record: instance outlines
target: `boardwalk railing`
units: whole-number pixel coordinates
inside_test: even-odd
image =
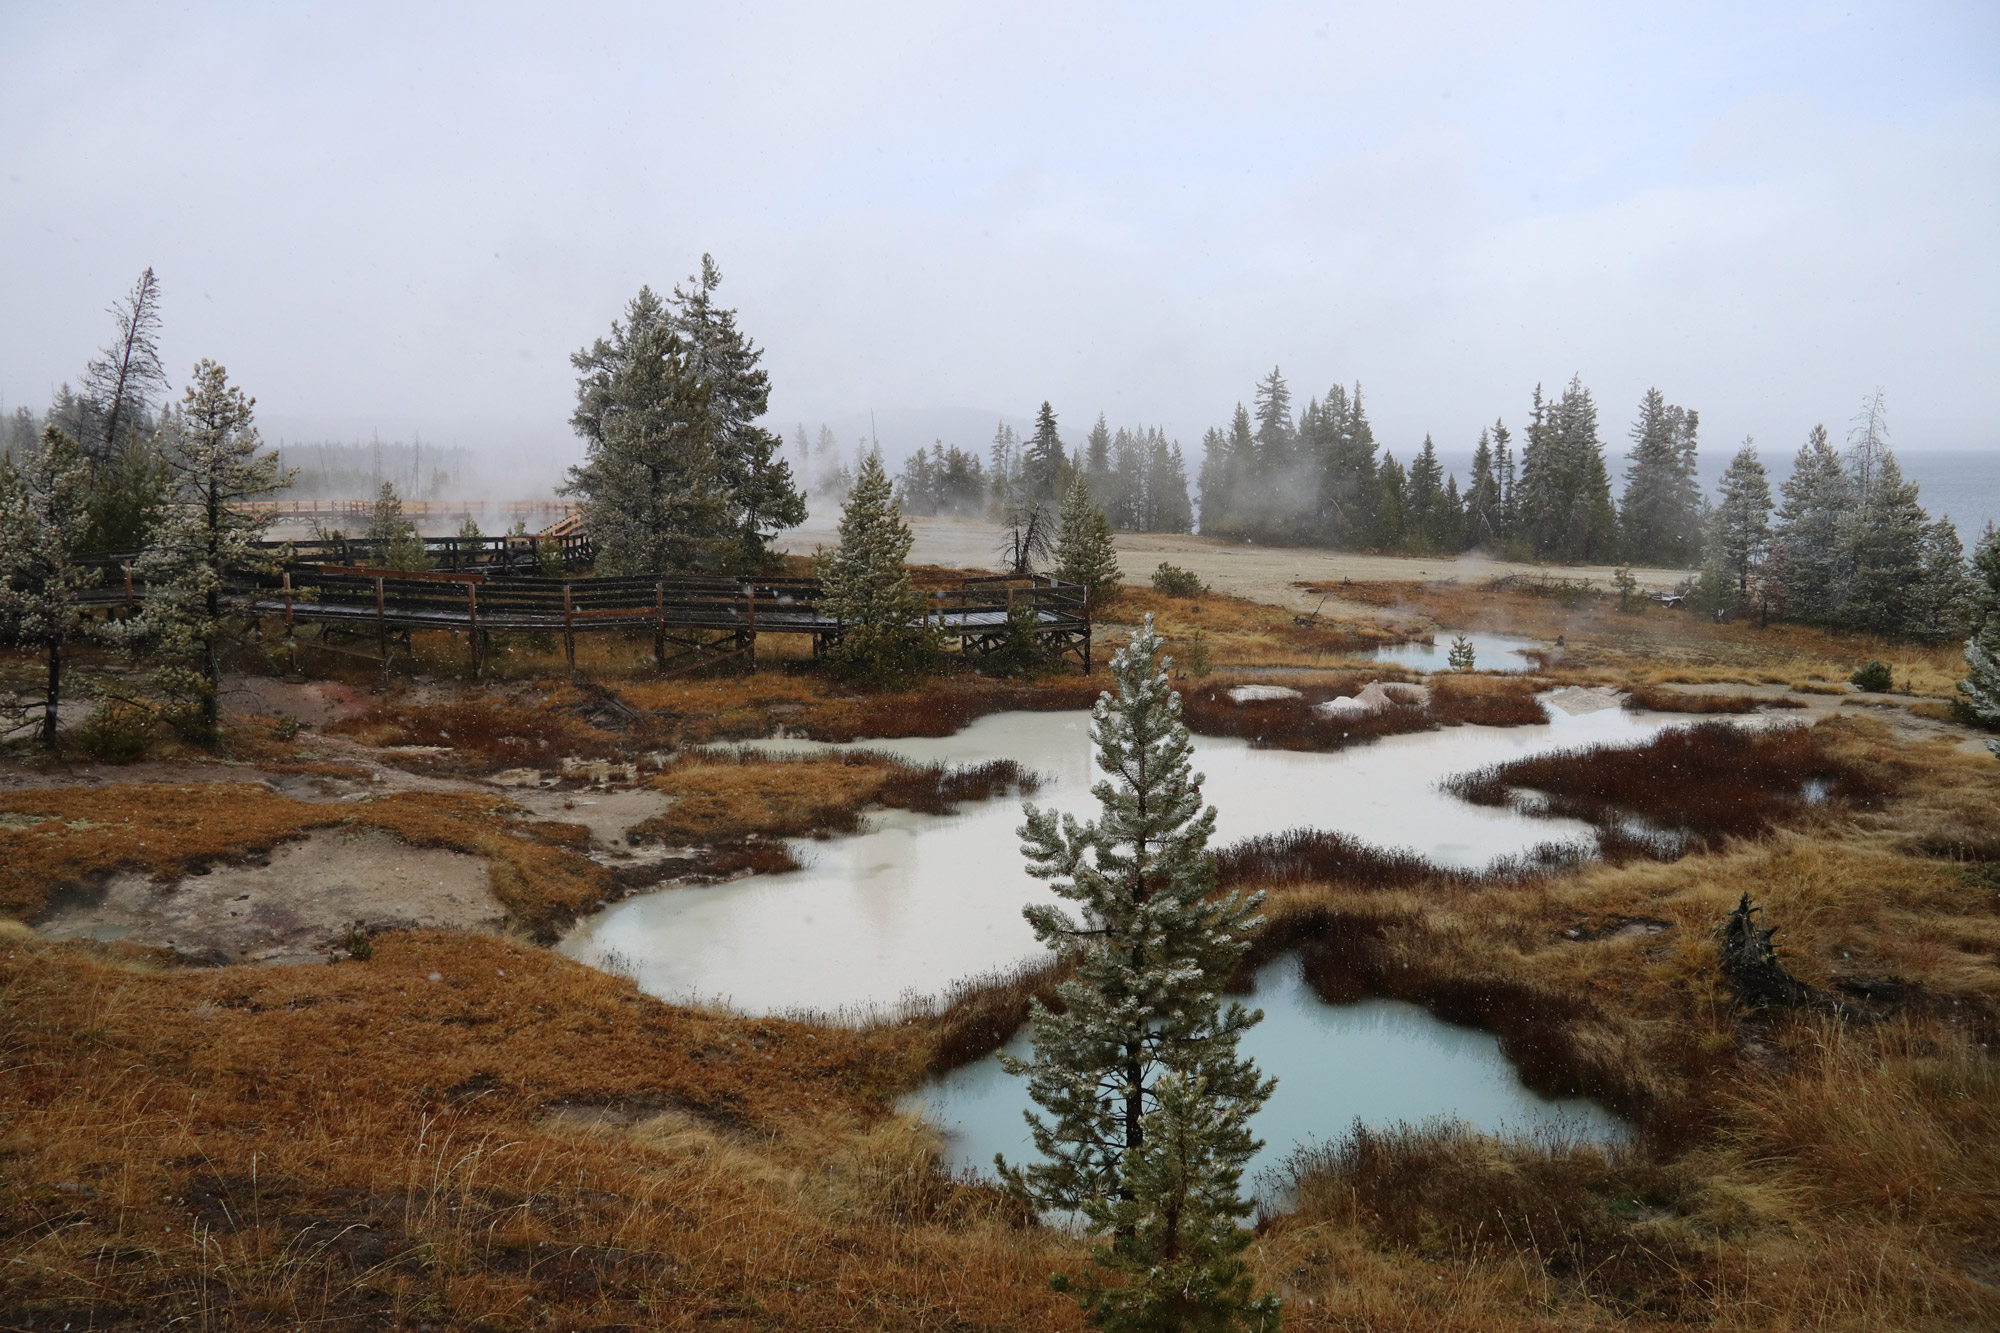
[[[571,519],[540,533],[522,536],[438,537],[422,539],[429,572],[478,572],[498,575],[539,573],[552,569],[571,571],[588,569],[594,558],[594,549],[580,526]],[[388,543],[363,537],[254,542],[252,547],[290,565],[379,566],[388,556]],[[139,559],[135,551],[86,556],[80,563],[94,564],[104,570],[106,583],[122,578],[122,569]]]
[[[651,633],[656,664],[664,671],[740,657],[753,665],[758,634],[810,635],[815,658],[838,643],[846,627],[824,607],[818,579],[717,576],[550,578],[518,573],[510,563],[412,572],[359,563],[299,561],[274,574],[241,577],[232,586],[233,599],[245,610],[279,623],[286,638],[294,638],[301,626],[319,625],[321,643],[331,633],[374,638],[385,667],[397,640],[407,647],[419,630],[465,633],[475,669],[492,634],[559,634],[572,670],[578,633]],[[1089,610],[1084,588],[1042,577],[1016,580],[977,579],[925,590],[924,621],[974,657],[993,652],[1013,633],[1013,617],[1026,612],[1034,634],[1053,655],[1074,655],[1088,672],[1092,664]],[[87,596],[97,606],[131,615],[144,602],[145,588],[125,562]]]
[[[571,516],[579,512],[576,503],[556,500],[499,500],[467,499],[459,500],[401,500],[402,515],[410,520],[483,518],[507,521],[541,517],[545,522]],[[303,498],[236,501],[232,508],[274,519],[345,519],[366,522],[374,518],[375,499]]]

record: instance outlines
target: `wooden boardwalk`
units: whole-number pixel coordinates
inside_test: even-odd
[[[298,561],[276,574],[240,579],[231,588],[236,605],[281,626],[286,638],[317,624],[322,643],[331,634],[374,639],[384,664],[398,642],[407,647],[414,632],[465,633],[475,666],[494,634],[559,635],[572,668],[578,634],[610,632],[652,636],[656,665],[669,672],[736,658],[753,665],[759,634],[809,635],[816,658],[838,643],[846,627],[822,607],[822,589],[817,579],[728,577],[545,577],[520,571],[538,566],[490,543],[477,561],[460,551],[462,568],[409,572],[368,565]],[[973,658],[993,652],[1006,641],[1016,612],[1031,611],[1037,637],[1052,655],[1072,657],[1088,672],[1092,666],[1090,615],[1086,589],[1038,575],[1032,578],[968,578],[954,586],[925,588],[924,622]],[[144,603],[144,584],[132,581],[128,565],[115,564],[88,601],[109,611],[131,613]]]

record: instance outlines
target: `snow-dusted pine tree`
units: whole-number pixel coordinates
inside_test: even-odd
[[[705,402],[711,421],[709,433],[740,549],[731,556],[730,563],[754,569],[763,561],[768,540],[776,531],[804,522],[807,504],[783,455],[780,437],[757,423],[768,412],[769,375],[761,366],[762,351],[736,324],[737,311],[720,307],[714,295],[723,277],[710,254],[703,254],[699,273],[690,277],[687,288],[676,286],[668,303],[671,323],[688,351],[689,366],[707,391]]]
[[[1717,607],[1736,607],[1750,603],[1752,580],[1769,546],[1771,499],[1766,472],[1751,441],[1746,439],[1721,478],[1721,499],[1711,514],[1704,552],[1703,592]]]
[[[381,544],[374,558],[380,566],[389,569],[419,571],[430,569],[430,563],[422,538],[413,522],[405,516],[401,498],[392,482],[384,480],[379,488],[368,533],[370,540]]]
[[[1783,580],[1782,599],[1791,617],[1813,624],[1831,624],[1839,614],[1852,573],[1842,538],[1853,502],[1853,489],[1837,449],[1830,442],[1824,425],[1814,427],[1800,450],[1782,490],[1774,546],[1776,561]]]
[[[90,472],[79,443],[53,425],[44,429],[40,450],[12,476],[0,475],[0,640],[44,652],[47,669],[40,740],[50,751],[56,746],[66,649],[85,632],[79,613],[81,591],[98,581],[99,569],[73,562],[89,526]]]
[[[1081,472],[1073,480],[1060,510],[1060,534],[1056,547],[1055,577],[1067,582],[1087,586],[1092,606],[1115,593],[1122,575],[1115,551],[1111,526],[1102,509],[1093,500],[1089,486]]]
[[[1989,523],[1971,560],[1976,583],[1974,596],[1976,628],[1964,651],[1969,676],[1957,685],[1974,715],[1987,726],[2000,730],[2000,531]],[[2000,757],[2000,738],[1988,742],[1996,757]]]
[[[254,546],[263,534],[264,520],[235,502],[268,495],[290,483],[275,454],[265,454],[253,421],[254,400],[229,383],[225,368],[205,358],[197,364],[184,394],[180,416],[162,450],[173,480],[167,512],[134,569],[147,589],[143,610],[120,637],[137,646],[143,643],[161,661],[153,682],[163,696],[162,715],[184,733],[202,739],[213,738],[219,715],[217,692],[223,651],[250,623],[233,605],[227,586],[230,575],[274,567],[274,560]]]
[[[571,469],[563,492],[578,496],[602,573],[651,575],[731,566],[743,555],[725,464],[718,448],[719,423],[688,346],[673,328],[666,308],[648,287],[628,303],[626,323],[612,322],[612,336],[571,357],[580,374],[572,426],[586,441],[586,463]]]
[[[1107,1327],[1135,1327],[1122,1311],[1174,1301],[1175,1283],[1199,1271],[1202,1307],[1227,1312],[1186,1327],[1256,1326],[1273,1311],[1248,1303],[1248,1285],[1234,1268],[1234,1225],[1250,1208],[1235,1192],[1241,1168],[1258,1146],[1246,1124],[1276,1086],[1236,1051],[1239,1035],[1262,1018],[1220,994],[1246,952],[1262,897],[1215,893],[1215,863],[1207,848],[1217,813],[1202,806],[1201,777],[1191,769],[1192,744],[1151,617],[1112,662],[1115,691],[1099,696],[1091,733],[1102,778],[1092,789],[1101,815],[1088,823],[1029,805],[1022,833],[1029,869],[1076,909],[1040,904],[1024,911],[1040,940],[1075,963],[1075,974],[1059,988],[1063,1011],[1033,1006],[1034,1059],[1002,1059],[1009,1071],[1028,1076],[1030,1094],[1044,1114],[1027,1116],[1041,1160],[1018,1168],[996,1161],[1009,1185],[1039,1207],[1080,1211],[1094,1228],[1116,1234],[1094,1273],[1075,1289]],[[1110,1294],[1105,1278],[1120,1278],[1119,1291]]]
[[[1084,1212],[1092,1231],[1106,1238],[1092,1247],[1092,1267],[1077,1280],[1058,1274],[1053,1286],[1076,1297],[1095,1325],[1115,1333],[1154,1333],[1158,1330],[1278,1330],[1281,1313],[1276,1295],[1255,1296],[1251,1277],[1241,1257],[1254,1235],[1239,1224],[1248,1209],[1239,1195],[1242,1159],[1257,1146],[1235,1108],[1210,1096],[1203,1081],[1169,1073],[1156,1084],[1157,1108],[1145,1121],[1146,1138],[1121,1162],[1121,1194],[1086,1202]]]
[[[1633,441],[1620,519],[1625,557],[1635,563],[1685,569],[1699,557],[1702,522],[1702,498],[1696,475],[1698,413],[1667,402],[1655,387],[1642,398],[1639,418],[1630,432]]]
[[[926,624],[924,597],[914,588],[905,563],[914,538],[895,501],[892,484],[877,453],[864,457],[841,514],[839,546],[817,556],[818,573],[823,582],[822,609],[841,623],[841,640],[831,655],[836,670],[883,685],[899,684],[934,666],[940,645],[935,630]]]

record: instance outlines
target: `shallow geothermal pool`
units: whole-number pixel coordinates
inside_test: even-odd
[[[1542,1131],[1595,1141],[1623,1139],[1625,1124],[1588,1099],[1542,1097],[1523,1086],[1492,1035],[1438,1021],[1416,1004],[1376,998],[1339,1006],[1323,1003],[1304,982],[1297,956],[1286,956],[1257,971],[1255,993],[1240,1002],[1264,1011],[1264,1020],[1241,1038],[1239,1050],[1280,1081],[1273,1095],[1251,1124],[1265,1145],[1245,1170],[1246,1185],[1301,1144],[1338,1138],[1358,1119],[1374,1128],[1447,1113],[1484,1131]],[[1025,1077],[1009,1076],[993,1055],[946,1075],[900,1101],[899,1109],[917,1112],[944,1131],[949,1165],[954,1172],[971,1169],[990,1177],[996,1151],[1015,1164],[1035,1158],[1022,1113],[1030,1107]],[[1005,1048],[1020,1059],[1032,1056],[1031,1035],[1025,1028]]]
[[[1351,655],[1422,672],[1442,671],[1448,668],[1448,656],[1458,631],[1440,630],[1433,644],[1414,641],[1383,646]],[[1537,663],[1522,654],[1545,646],[1537,641],[1473,631],[1463,633],[1474,648],[1476,669],[1495,672],[1524,672],[1536,669]]]
[[[625,970],[648,992],[671,1000],[721,1002],[746,1013],[877,1011],[1043,954],[1020,913],[1024,903],[1053,899],[1044,886],[1025,875],[1019,849],[1020,801],[1005,799],[966,805],[949,818],[893,810],[874,815],[861,835],[792,843],[801,871],[636,896],[585,919],[559,947],[577,961]],[[1514,728],[1460,727],[1393,737],[1332,754],[1253,749],[1241,739],[1195,737],[1196,766],[1219,813],[1215,845],[1305,825],[1344,832],[1381,847],[1408,847],[1442,865],[1474,868],[1550,841],[1593,842],[1591,829],[1575,821],[1528,818],[1510,810],[1472,806],[1438,790],[1439,779],[1470,768],[1567,746],[1640,743],[1680,718],[1607,708],[1574,716],[1550,707],[1550,725]],[[971,763],[1006,756],[1044,776],[1036,801],[1087,817],[1094,808],[1086,712],[990,714],[956,735],[831,746],[785,741],[755,743],[772,752],[867,747],[923,762]]]

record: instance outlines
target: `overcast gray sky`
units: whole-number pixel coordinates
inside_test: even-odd
[[[40,408],[109,335],[104,308],[150,263],[165,286],[165,348],[177,385],[196,356],[214,356],[258,399],[267,438],[426,438],[538,455],[550,473],[573,456],[569,352],[601,333],[642,281],[668,287],[712,251],[774,378],[773,421],[958,420],[1022,417],[1050,398],[1074,441],[1094,418],[1163,424],[1190,448],[1276,363],[1303,397],[1336,380],[1363,382],[1379,435],[1401,454],[1428,433],[1461,450],[1495,414],[1520,419],[1533,384],[1579,373],[1598,396],[1615,446],[1648,384],[1702,412],[1706,448],[1730,448],[1747,433],[1784,458],[1816,420],[1843,425],[1867,390],[1886,387],[1900,448],[2000,448],[2000,12],[1995,4],[1160,4],[116,5],[0,3],[0,395]]]

